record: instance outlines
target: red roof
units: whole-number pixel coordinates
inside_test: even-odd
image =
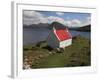
[[[66,40],[72,38],[70,33],[68,31],[61,29],[59,30],[55,30],[55,35],[56,33],[57,39],[58,37],[60,41]]]

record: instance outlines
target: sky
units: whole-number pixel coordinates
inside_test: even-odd
[[[50,24],[55,21],[63,24],[69,27],[81,27],[86,25],[91,24],[91,14],[89,13],[81,13],[77,12],[79,13],[73,12],[61,12],[47,11],[38,11],[24,10],[23,13],[23,24],[28,25],[34,24],[45,23],[49,23]]]

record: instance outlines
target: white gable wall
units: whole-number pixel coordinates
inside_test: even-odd
[[[72,39],[68,39],[60,42],[60,46],[58,46],[63,48],[68,46],[72,44]]]

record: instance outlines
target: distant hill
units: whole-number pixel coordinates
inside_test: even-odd
[[[24,28],[48,28],[49,26],[49,24],[45,23],[41,23],[37,24],[27,25],[23,25]]]
[[[23,25],[23,28],[43,28],[52,29],[54,27],[57,29],[61,29],[61,28],[65,29],[66,27],[66,26],[58,22],[54,22],[50,24],[46,23],[42,23],[29,25]]]
[[[83,31],[89,32],[91,29],[91,25],[87,25],[82,27],[77,27],[71,28],[64,25],[58,22],[54,22],[50,24],[46,23],[42,23],[29,25],[23,25],[23,28],[43,28],[52,29],[54,27],[57,29],[62,29],[60,28],[65,29],[66,27],[69,28],[70,30]]]
[[[70,30],[83,31],[90,32],[91,30],[91,25],[86,25],[86,26],[73,28],[69,28]]]
[[[87,25],[82,27],[81,27],[76,30],[80,31],[90,31],[91,29],[91,25]]]

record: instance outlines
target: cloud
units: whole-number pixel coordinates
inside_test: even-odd
[[[90,24],[91,22],[91,17],[86,17],[86,20],[84,22],[80,20],[75,18],[75,19],[68,20],[70,19],[65,20],[62,18],[58,16],[49,16],[47,17],[40,13],[41,12],[31,11],[24,11],[23,14],[23,24],[29,25],[33,24],[46,23],[50,23],[55,22],[53,21],[59,22],[69,27],[79,27]],[[56,12],[57,15],[64,15],[64,13],[60,12]],[[69,16],[68,18],[70,18]]]
[[[64,13],[60,12],[56,12],[57,15],[60,16],[64,15]]]
[[[38,12],[34,11],[24,11],[23,16],[23,24],[31,25],[32,24],[44,23],[48,23],[48,21],[44,15]]]
[[[67,26],[72,27],[80,27],[91,24],[91,17],[85,17],[87,18],[83,21],[76,19],[68,20],[65,22]]]
[[[66,25],[69,26],[71,26],[72,22],[71,24],[71,21],[66,21]]]
[[[76,25],[76,27],[81,25],[81,21],[77,19],[73,19],[71,22],[71,25],[75,27]]]
[[[88,17],[86,18],[88,23],[90,24],[91,22],[91,17]]]
[[[81,23],[81,26],[90,25],[91,23],[91,17],[86,17],[85,21]]]
[[[48,19],[50,23],[55,22],[53,21],[59,22],[63,24],[64,24],[65,20],[63,18],[52,16],[50,16],[46,19]]]
[[[53,16],[50,16],[46,19],[48,19],[49,23],[51,23],[55,21],[58,22],[62,23],[62,24],[67,26],[70,27],[80,27],[82,23],[80,20],[76,19],[71,20],[67,20],[67,21],[62,18]]]
[[[23,16],[23,24],[29,25],[33,24],[46,23],[51,23],[55,21],[59,22],[63,24],[64,24],[65,20],[64,22],[64,19],[59,17],[53,16],[46,17],[42,14],[38,12],[34,11],[24,11]],[[57,13],[60,15],[62,15],[62,13]]]
[[[67,26],[72,27],[80,27],[82,22],[81,21],[77,19],[72,19],[74,20],[68,20],[65,22]]]
[[[77,19],[73,19],[72,22],[72,24],[80,24],[82,22]]]

